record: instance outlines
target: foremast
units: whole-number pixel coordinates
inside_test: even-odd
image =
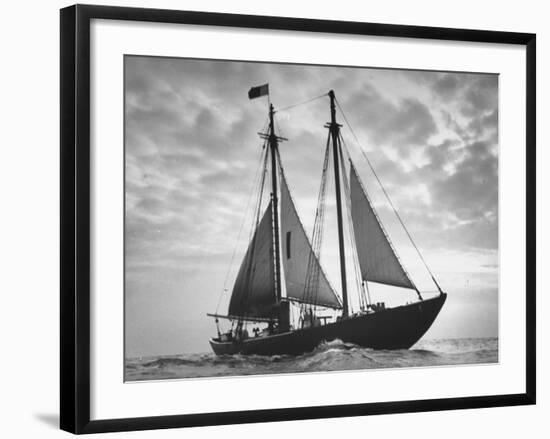
[[[277,153],[279,140],[284,140],[276,136],[274,124],[274,107],[271,102],[269,105],[269,129],[268,146],[270,150],[271,159],[272,189],[271,197],[272,201],[273,209],[274,239],[274,257],[275,263],[274,278],[277,303],[281,303],[281,275],[280,252],[279,210],[278,208],[277,159]]]
[[[283,300],[282,295],[282,275],[281,277],[282,268],[280,254],[280,231],[279,216],[278,161],[278,143],[287,139],[276,135],[274,119],[275,111],[273,104],[269,102],[269,132],[266,134],[260,132],[260,137],[266,139],[271,161],[271,173],[272,179],[271,198],[273,209],[273,220],[274,278],[276,302],[276,316],[274,316],[278,321],[279,331],[284,332],[288,330],[290,325],[289,318],[289,306],[288,302]]]

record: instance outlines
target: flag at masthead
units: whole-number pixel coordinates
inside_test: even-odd
[[[262,96],[269,95],[269,84],[264,84],[260,86],[253,87],[249,90],[248,95],[249,99],[254,99]]]

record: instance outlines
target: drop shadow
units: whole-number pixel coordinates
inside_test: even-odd
[[[39,420],[41,422],[51,428],[55,429],[59,429],[59,416],[58,414],[54,414],[48,413],[50,414],[34,414],[35,419]]]

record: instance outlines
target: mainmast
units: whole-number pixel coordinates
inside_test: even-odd
[[[337,214],[338,230],[341,278],[343,308],[342,317],[347,318],[349,313],[348,306],[346,269],[345,260],[344,232],[343,229],[341,192],[340,185],[340,167],[339,163],[340,149],[339,132],[341,125],[336,122],[336,118],[335,95],[333,90],[329,91],[331,115],[331,121],[328,125],[332,139],[334,167],[335,185]]]
[[[271,156],[272,180],[272,201],[274,221],[274,237],[275,269],[274,273],[275,277],[275,285],[277,301],[279,304],[281,300],[281,274],[279,243],[279,227],[278,204],[278,199],[277,176],[278,172],[277,167],[277,151],[279,138],[275,135],[274,122],[274,109],[273,104],[270,103],[269,110],[269,145]]]

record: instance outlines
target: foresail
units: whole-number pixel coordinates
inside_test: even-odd
[[[236,316],[263,317],[272,317],[276,300],[274,273],[272,211],[272,203],[270,202],[254,234],[238,273],[234,286],[229,307],[229,314]]]
[[[329,283],[313,251],[309,240],[299,218],[283,175],[281,181],[281,230],[282,252],[281,257],[285,275],[286,293],[287,297],[302,302],[338,309],[342,307],[338,297]],[[308,266],[313,268],[318,276],[314,293],[306,291],[306,281]]]
[[[367,195],[363,189],[355,168],[352,163],[350,173],[350,189],[352,219],[357,250],[362,276],[364,280],[405,288],[415,288],[396,255]]]

